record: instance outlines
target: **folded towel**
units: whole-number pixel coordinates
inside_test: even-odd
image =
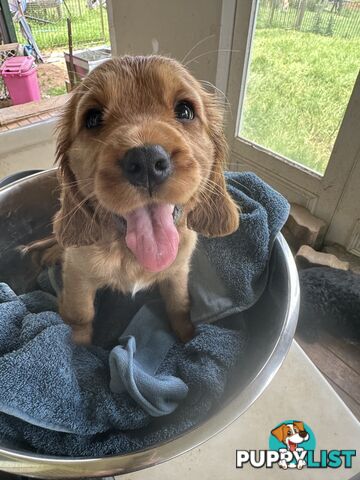
[[[141,405],[150,415],[155,416],[167,415],[175,410],[181,400],[185,398],[188,392],[188,388],[182,380],[170,375],[156,375],[171,346],[175,343],[176,339],[174,335],[170,330],[166,315],[165,308],[162,302],[158,301],[143,306],[138,312],[120,339],[120,344],[111,351],[109,358],[111,382],[110,380],[110,389],[115,393],[121,393],[127,391],[135,401]]]
[[[221,399],[228,376],[238,364],[246,344],[247,334],[240,315],[233,331],[226,319],[252,306],[262,293],[266,285],[268,261],[274,239],[287,217],[289,205],[282,197],[253,174],[232,173],[227,176],[229,190],[242,209],[240,229],[231,236],[212,240],[201,238],[194,256],[189,288],[192,302],[191,315],[197,326],[195,338],[186,345],[180,344],[169,330],[165,312],[156,290],[137,294],[135,299],[108,291],[99,292],[96,300],[95,345],[88,348],[73,345],[69,328],[56,312],[56,302],[50,283],[56,288],[56,274],[43,274],[39,281],[42,290],[18,296],[5,284],[0,285],[0,413],[0,435],[3,441],[47,454],[77,456],[90,456],[130,452],[170,438],[199,423]],[[221,320],[221,326],[202,324]]]

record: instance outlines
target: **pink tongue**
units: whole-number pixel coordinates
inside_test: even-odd
[[[154,272],[158,272],[166,268],[171,265],[177,256],[179,240],[179,234],[174,224],[172,214],[174,209],[174,205],[162,204],[158,205],[154,204],[144,208],[139,208],[131,212],[125,216],[127,223],[126,244],[141,265],[148,270]]]
[[[290,451],[292,452],[296,450],[296,446],[297,446],[296,444],[290,441],[289,442]]]

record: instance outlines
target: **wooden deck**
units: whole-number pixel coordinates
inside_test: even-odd
[[[311,344],[306,342],[299,336],[295,337],[297,341],[308,356],[317,367],[352,412],[356,418],[360,421],[360,343],[356,342],[352,342],[333,336],[322,330],[319,341]]]

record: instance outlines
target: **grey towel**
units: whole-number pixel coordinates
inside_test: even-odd
[[[112,349],[109,356],[110,372],[110,388],[112,392],[117,393],[128,392],[135,401],[141,405],[143,409],[153,416],[162,416],[173,412],[177,407],[180,401],[184,399],[188,392],[188,388],[182,380],[170,375],[160,375],[156,374],[171,347],[177,339],[170,330],[163,302],[155,301],[143,306],[137,313],[119,340],[119,345]]]
[[[288,203],[254,174],[228,174],[229,190],[242,209],[241,224],[238,232],[226,238],[213,240],[201,239],[194,260],[190,284],[192,303],[191,315],[197,326],[196,337],[186,345],[179,343],[167,329],[165,316],[156,291],[138,294],[135,300],[107,291],[98,293],[95,332],[96,345],[89,348],[72,345],[69,327],[63,323],[56,311],[56,302],[51,293],[40,291],[18,296],[4,283],[0,288],[0,412],[0,435],[4,442],[49,454],[77,456],[90,456],[129,452],[170,438],[199,423],[220,400],[229,374],[240,358],[246,343],[246,332],[240,320],[234,330],[225,327],[229,316],[252,306],[262,293],[266,284],[268,261],[274,239],[288,216]],[[222,326],[200,324],[221,319]],[[143,329],[139,327],[150,324],[154,326]],[[161,418],[153,417],[166,414]]]

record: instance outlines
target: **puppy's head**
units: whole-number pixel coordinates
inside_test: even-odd
[[[176,257],[179,241],[179,232],[185,225],[208,237],[228,235],[237,229],[239,216],[236,206],[226,191],[223,170],[226,152],[226,145],[222,131],[222,114],[213,95],[205,91],[197,81],[177,61],[159,56],[141,57],[126,56],[108,61],[97,68],[76,88],[66,106],[59,128],[57,155],[62,193],[62,207],[55,219],[54,226],[59,243],[65,247],[72,245],[79,246],[93,243],[101,239],[105,227],[123,224],[126,231],[126,243],[139,262],[148,270],[159,271],[169,266]]]
[[[297,445],[309,439],[309,435],[306,431],[303,422],[295,421],[290,424],[282,424],[271,432],[278,440],[286,445],[291,452],[297,449]]]

